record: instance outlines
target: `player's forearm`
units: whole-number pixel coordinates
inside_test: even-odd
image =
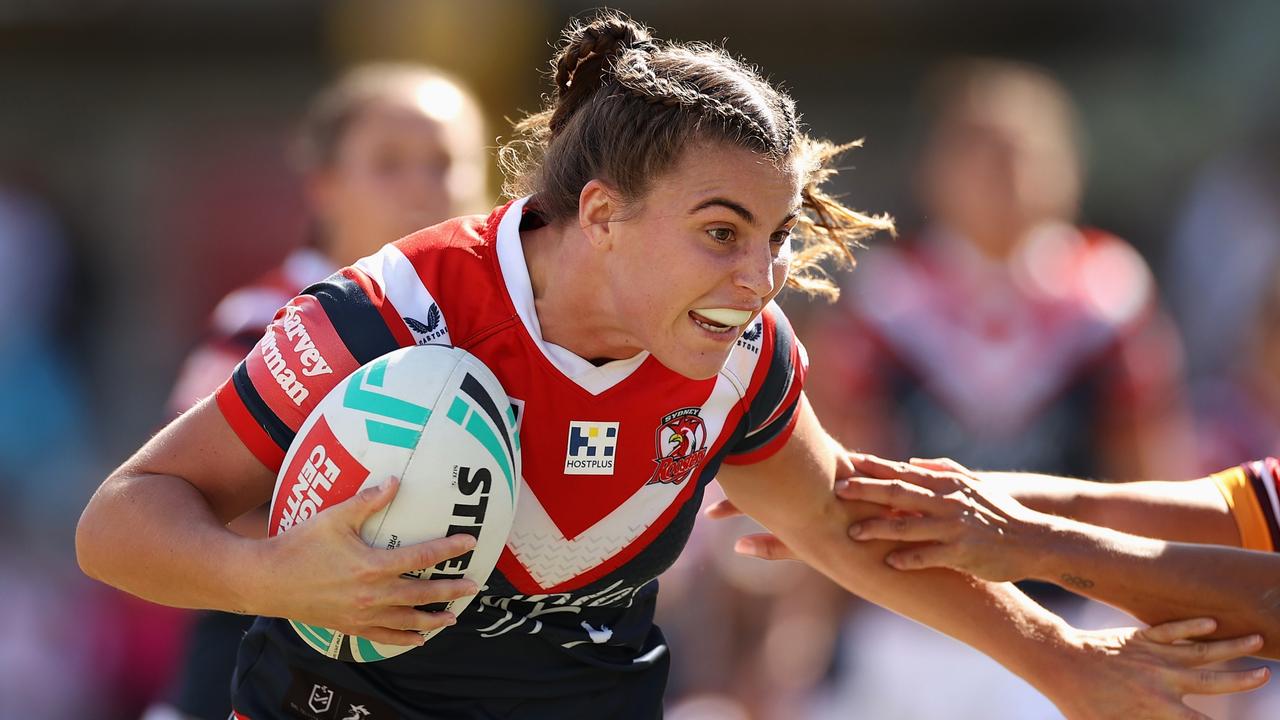
[[[262,585],[253,574],[263,550],[263,542],[243,538],[231,532],[213,515],[197,490],[182,479],[167,475],[113,476],[96,493],[84,511],[77,527],[76,546],[79,563],[87,575],[145,599],[169,606],[225,610],[235,612],[259,612],[246,591]]]
[[[992,657],[1056,700],[1061,697],[1071,643],[1065,623],[1036,604],[1011,585],[988,582],[943,569],[904,573],[889,568],[882,560],[894,544],[885,542],[849,543],[846,527],[849,521],[879,513],[870,505],[847,503],[841,508],[830,509],[811,517],[822,518],[803,527],[771,528],[806,562],[824,573],[850,592],[957,639]]]
[[[1135,536],[1055,517],[1047,522],[1042,544],[1035,551],[1034,578],[1051,582],[1121,608],[1152,624],[1191,617],[1214,617],[1218,622],[1217,637],[1233,637],[1260,632],[1265,638],[1264,656],[1280,658],[1280,555],[1216,546],[1170,542]]]
[[[1067,684],[1076,677],[1072,672],[1076,635],[1060,619],[1035,604],[1010,585],[989,583],[946,570],[900,573],[883,562],[892,546],[886,542],[856,542],[847,533],[852,522],[882,513],[883,507],[863,502],[846,502],[834,496],[834,479],[851,475],[846,452],[824,432],[803,397],[794,431],[785,446],[773,456],[758,464],[722,469],[719,479],[730,500],[784,541],[799,557],[851,592],[947,634],[984,652],[1046,693],[1057,702],[1066,700]]]
[[[1098,489],[1099,484],[1089,481],[1050,475],[1014,472],[975,471],[974,474],[984,482],[1015,498],[1024,505],[1040,512],[1065,517],[1078,518]]]
[[[977,475],[1034,510],[1130,534],[1181,542],[1240,546],[1240,536],[1227,504],[1211,479],[1107,483],[1028,473],[982,472]]]

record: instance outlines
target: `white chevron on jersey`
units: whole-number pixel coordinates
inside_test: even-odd
[[[528,485],[523,489],[507,546],[534,580],[543,588],[550,588],[572,579],[600,565],[632,543],[668,509],[684,488],[684,484],[655,483],[642,486],[628,499],[604,518],[573,539],[568,539],[560,532]],[[749,379],[759,356],[735,348],[700,413],[707,431],[707,446],[713,454],[724,431],[727,417],[745,395],[746,385],[741,378]],[[685,482],[696,482],[696,476]]]
[[[1010,298],[1007,308],[1017,327],[999,342],[994,342],[942,309],[967,301],[940,284],[905,254],[892,249],[868,255],[858,276],[863,285],[849,296],[859,313],[889,341],[900,358],[928,381],[928,389],[973,426],[999,432],[1013,432],[1075,376],[1083,361],[1115,340],[1117,327],[1088,317],[1072,318],[1070,327],[1056,327],[1057,332],[1041,332],[1048,320],[1031,314],[1033,309]],[[1021,378],[1015,386],[1008,383],[1011,376]],[[965,316],[966,320],[979,311],[970,308]],[[1049,318],[1058,326],[1062,325],[1060,318]]]
[[[436,302],[421,280],[411,263],[394,244],[386,244],[375,254],[361,259],[354,266],[365,273],[382,289],[418,344],[430,344],[451,345],[446,323]],[[404,319],[410,318],[419,323],[418,328]],[[421,328],[427,326],[431,329],[425,332]]]

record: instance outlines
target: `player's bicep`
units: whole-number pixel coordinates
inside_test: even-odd
[[[169,424],[149,441],[112,475],[119,477],[136,477],[144,475],[168,475],[183,479],[196,488],[206,499],[215,515],[225,523],[269,500],[276,473],[264,465],[245,445],[235,433],[212,397],[205,399]]]

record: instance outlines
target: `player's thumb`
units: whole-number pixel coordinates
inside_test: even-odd
[[[357,531],[367,519],[383,509],[389,504],[396,494],[400,480],[395,477],[389,477],[380,484],[364,488],[355,495],[347,505],[349,513],[347,520]]]
[[[767,533],[759,533],[739,537],[734,544],[734,551],[739,554],[766,560],[793,560],[798,559],[785,544],[774,535]]]
[[[709,506],[704,511],[704,516],[710,519],[722,519],[741,515],[743,513],[729,500],[725,499],[716,502]]]

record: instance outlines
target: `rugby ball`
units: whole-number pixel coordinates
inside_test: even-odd
[[[515,412],[499,381],[485,365],[465,350],[443,346],[425,345],[400,349],[361,366],[325,396],[301,426],[286,455],[273,492],[268,532],[273,538],[362,490],[396,476],[401,484],[390,505],[364,522],[360,533],[369,546],[389,549],[459,533],[472,534],[478,542],[471,552],[409,574],[420,579],[469,578],[482,587],[495,566],[509,534],[520,488],[520,448]],[[398,655],[415,647],[384,644],[291,620],[294,630],[311,647],[329,657],[345,661],[370,662]],[[420,608],[461,614],[473,598],[469,596]],[[421,633],[428,640],[442,630]]]

